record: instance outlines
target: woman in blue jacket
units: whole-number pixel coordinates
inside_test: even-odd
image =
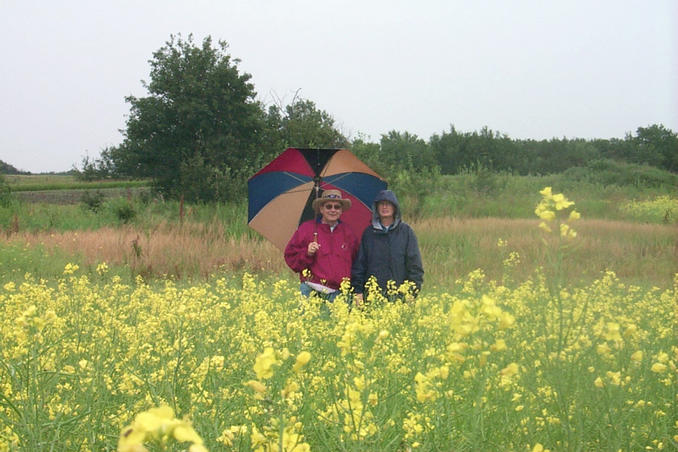
[[[398,298],[397,294],[388,292],[389,281],[394,281],[396,290],[406,281],[413,283],[413,292],[416,297],[423,283],[424,270],[416,236],[411,227],[401,220],[400,206],[394,193],[390,190],[382,190],[374,200],[373,209],[373,217],[371,225],[366,228],[362,236],[358,254],[352,265],[351,276],[351,284],[356,295],[356,303],[360,303],[366,290],[366,285],[371,276],[375,276],[380,292],[390,300]]]

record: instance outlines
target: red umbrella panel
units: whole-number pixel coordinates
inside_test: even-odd
[[[372,217],[371,209],[373,201],[380,190],[386,189],[387,185],[383,179],[347,149],[305,149],[289,148],[281,154],[248,180],[248,224],[282,251],[298,226],[304,221],[314,218],[315,214],[310,204],[326,189],[337,189],[341,191],[342,196],[351,200],[353,206],[342,214],[341,220],[352,228],[359,239]]]

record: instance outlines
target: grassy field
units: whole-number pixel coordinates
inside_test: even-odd
[[[423,199],[402,193],[405,218],[417,232],[426,270],[424,288],[416,301],[391,304],[375,297],[362,309],[349,309],[350,293],[331,305],[299,297],[296,276],[285,267],[280,252],[246,226],[246,205],[181,205],[135,196],[69,205],[12,201],[0,209],[0,450],[119,451],[166,450],[306,451],[311,450],[373,451],[494,450],[530,451],[593,450],[674,450],[678,448],[678,344],[678,230],[675,191],[632,187],[571,186],[555,178],[510,178],[479,191],[467,176],[445,179]],[[541,189],[550,185],[576,204],[569,206]],[[553,215],[534,209],[548,198]]]
[[[70,175],[6,175],[5,178],[9,185],[14,197],[19,201],[33,203],[41,203],[55,205],[79,204],[89,197],[100,197],[104,199],[123,197],[131,198],[133,196],[149,196],[150,192],[149,182],[144,180],[138,181],[116,181],[112,180],[98,181],[81,181]]]
[[[13,192],[60,190],[73,190],[82,189],[91,190],[111,188],[128,188],[144,186],[148,186],[150,182],[143,180],[135,180],[137,181],[126,180],[80,181],[75,176],[67,175],[4,175],[6,180]]]
[[[482,269],[490,280],[504,281],[507,277],[504,261],[514,252],[510,278],[520,281],[532,276],[537,269],[546,267],[547,259],[534,210],[540,198],[539,190],[548,184],[569,187],[573,192],[565,192],[582,216],[577,225],[579,240],[568,251],[568,257],[560,266],[570,284],[589,283],[609,269],[628,282],[671,287],[677,260],[678,199],[669,195],[670,189],[646,189],[635,187],[604,187],[582,184],[574,185],[554,177],[501,177],[491,191],[484,192],[472,189],[475,183],[471,176],[447,177],[424,200],[415,199],[406,192],[401,197],[405,218],[417,232],[426,264],[426,288],[448,288],[475,269]],[[287,269],[279,252],[246,226],[246,204],[181,206],[176,202],[163,202],[128,194],[123,198],[102,199],[100,205],[17,202],[0,208],[0,223],[6,244],[22,250],[26,244],[45,256],[44,262],[54,259],[55,265],[44,265],[51,269],[63,267],[66,261],[73,260],[91,271],[101,262],[107,262],[122,276],[133,279],[137,274],[146,277],[203,278],[215,273],[249,271],[261,276],[271,275],[293,277]],[[34,268],[35,264],[18,256],[11,266],[14,276],[22,275],[25,268]],[[56,196],[67,197],[68,190],[53,190]],[[58,275],[45,270],[36,276],[54,277]]]

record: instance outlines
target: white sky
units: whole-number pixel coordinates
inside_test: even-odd
[[[149,58],[174,34],[193,35],[197,44],[207,36],[230,43],[229,54],[242,60],[239,69],[251,74],[260,100],[271,104],[276,97],[288,103],[296,92],[333,116],[342,132],[351,138],[363,134],[373,142],[391,130],[411,132],[426,140],[455,126],[459,132],[472,132],[485,126],[515,138],[621,138],[641,127],[660,123],[678,133],[678,3],[674,0],[377,0],[270,0],[176,1],[164,0],[104,1],[0,0],[0,159],[22,170],[34,172],[65,171],[80,163],[85,154],[95,159],[104,147],[120,144],[129,106],[123,99],[128,95],[145,96],[141,80],[149,81]]]

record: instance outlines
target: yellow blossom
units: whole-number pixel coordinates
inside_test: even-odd
[[[272,367],[278,364],[278,360],[272,347],[266,347],[264,352],[257,356],[255,360],[254,369],[258,379],[267,379],[273,377],[273,371]]]
[[[258,393],[265,393],[267,389],[266,385],[256,380],[249,380],[244,384],[247,386],[251,388],[257,392]]]
[[[510,377],[515,375],[519,372],[519,367],[517,363],[513,362],[508,365],[500,371],[501,375],[506,377]]]
[[[311,356],[310,352],[306,351],[302,351],[296,358],[296,359],[295,363],[293,367],[293,371],[298,372],[310,361],[311,357]]]
[[[651,371],[655,373],[661,373],[665,372],[667,368],[666,364],[660,363],[661,362],[657,362],[653,364],[651,368]]]

